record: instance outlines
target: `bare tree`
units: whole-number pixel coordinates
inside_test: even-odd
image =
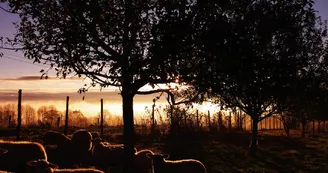
[[[26,105],[22,107],[23,111],[23,115],[22,119],[25,120],[25,125],[29,125],[37,123],[36,122],[36,112],[34,108],[30,105]]]

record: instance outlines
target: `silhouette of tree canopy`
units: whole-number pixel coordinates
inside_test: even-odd
[[[305,130],[304,128],[307,123],[312,120],[322,120],[326,108],[324,105],[327,103],[327,81],[327,54],[326,52],[327,48],[326,35],[327,27],[326,29],[327,24],[322,23],[320,17],[317,24],[319,25],[316,34],[312,35],[312,39],[305,44],[312,44],[312,49],[304,50],[302,51],[308,52],[309,57],[308,62],[304,68],[300,69],[296,78],[290,80],[289,84],[282,93],[282,97],[278,97],[277,106],[279,111],[282,112],[286,111],[290,113],[292,117],[302,124],[302,138],[305,134]]]
[[[213,4],[211,10],[217,15],[202,16],[207,18],[204,28],[198,33],[202,39],[196,46],[201,58],[198,69],[187,75],[199,76],[190,80],[193,84],[201,88],[206,88],[212,97],[217,97],[219,102],[225,107],[234,108],[236,107],[242,110],[252,118],[252,138],[250,146],[252,151],[256,151],[257,139],[258,122],[276,113],[278,109],[278,100],[286,96],[291,89],[296,89],[295,81],[304,73],[308,72],[310,65],[320,60],[320,55],[322,44],[322,38],[321,31],[317,26],[317,17],[312,6],[313,2],[310,0],[267,0],[255,1],[251,0],[239,1],[232,0],[221,2],[216,5]],[[301,94],[302,90],[297,93]]]
[[[174,56],[175,52],[188,51],[194,51],[192,46],[187,46],[193,38],[189,36],[194,25],[199,23],[206,1],[180,1],[162,0],[156,1],[152,0],[104,1],[100,0],[96,1],[58,0],[49,1],[27,0],[8,0],[12,12],[20,13],[21,22],[17,24],[18,33],[13,41],[20,43],[26,57],[38,63],[44,62],[49,64],[57,71],[57,75],[65,78],[69,73],[87,77],[92,80],[91,86],[98,84],[102,87],[113,86],[120,87],[123,105],[124,139],[126,164],[131,165],[133,160],[133,98],[135,94],[148,94],[153,92],[142,92],[138,90],[147,84],[154,84],[175,82],[179,76],[180,66],[186,57],[182,56]],[[125,166],[127,172],[133,171],[131,166]],[[47,76],[47,71],[40,71]],[[81,92],[88,91],[84,87]],[[162,54],[164,56],[156,56]],[[183,66],[189,68],[191,66]]]

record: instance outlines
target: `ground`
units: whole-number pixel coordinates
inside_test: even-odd
[[[167,139],[165,143],[154,143],[158,146],[150,145],[144,147],[154,147],[159,152],[169,153],[172,159],[194,158],[202,161],[206,166],[208,170],[208,173],[216,173],[223,172],[227,173],[232,172],[288,172],[328,172],[328,134],[317,134],[314,136],[308,136],[303,139],[300,138],[301,134],[296,131],[293,131],[291,137],[287,138],[281,130],[261,131],[258,145],[258,151],[255,157],[251,157],[248,151],[248,147],[250,139],[250,133],[233,132],[205,134],[200,134],[197,140],[197,135],[190,135],[193,137],[178,137],[174,139]],[[188,140],[190,139],[195,139],[192,141]]]
[[[258,151],[255,157],[251,157],[248,152],[248,147],[250,139],[250,132],[239,132],[211,133],[205,132],[181,135],[177,137],[159,137],[154,139],[144,136],[137,136],[137,147],[139,150],[149,148],[157,152],[166,153],[170,154],[170,159],[177,159],[190,158],[197,159],[203,162],[209,173],[216,173],[223,172],[227,173],[232,172],[302,172],[328,172],[328,133],[319,133],[314,136],[307,136],[301,140],[299,131],[292,131],[289,138],[285,136],[282,130],[272,130],[268,131],[259,131]],[[40,141],[41,132],[29,131],[28,134],[31,134],[27,140]],[[111,135],[108,139],[112,142],[120,143],[122,139],[122,135]]]

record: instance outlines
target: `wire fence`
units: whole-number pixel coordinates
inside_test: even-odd
[[[33,95],[29,92],[23,93],[21,89],[17,92],[4,91],[0,92],[0,125],[1,129],[11,128],[19,131],[23,128],[35,128],[54,129],[61,130],[65,133],[69,132],[69,128],[90,128],[98,131],[102,134],[107,133],[123,133],[123,122],[121,114],[115,113],[115,109],[121,109],[120,104],[112,104],[103,99],[91,103],[87,103],[81,100],[80,96],[71,98],[67,96],[60,101],[52,101],[57,99],[55,93],[43,93],[39,95]],[[241,130],[252,130],[251,117],[240,111],[232,112],[220,111],[212,115],[210,111],[202,112],[198,110],[175,107],[173,112],[170,107],[163,105],[157,106],[154,102],[152,106],[145,107],[143,112],[136,114],[134,118],[135,124],[135,131],[138,133],[146,133],[150,130],[156,130],[163,134],[168,133],[169,129],[174,125],[178,128],[204,130],[215,130],[219,131],[236,129]],[[284,129],[283,124],[278,115],[274,115],[258,123],[258,130]],[[313,122],[307,125],[306,129],[309,130],[312,126],[317,129],[320,125],[326,130],[327,124],[318,124],[318,122]],[[19,133],[12,133],[19,136]]]

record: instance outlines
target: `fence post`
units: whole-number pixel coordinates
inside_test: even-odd
[[[66,99],[66,108],[65,117],[65,121],[64,134],[67,135],[68,131],[68,119],[69,105],[69,96],[67,96]]]
[[[18,141],[20,139],[21,125],[21,103],[22,95],[22,91],[23,90],[19,89],[18,94],[18,112],[17,116],[18,114],[17,125],[17,137],[16,137]]]
[[[157,100],[153,99],[152,112],[151,113],[152,119],[151,134],[154,135],[155,133],[155,105],[156,107],[155,103],[156,101]]]
[[[104,132],[103,125],[104,121],[103,116],[103,99],[99,100],[101,101],[101,105],[100,120],[100,134],[101,138],[103,138]]]

